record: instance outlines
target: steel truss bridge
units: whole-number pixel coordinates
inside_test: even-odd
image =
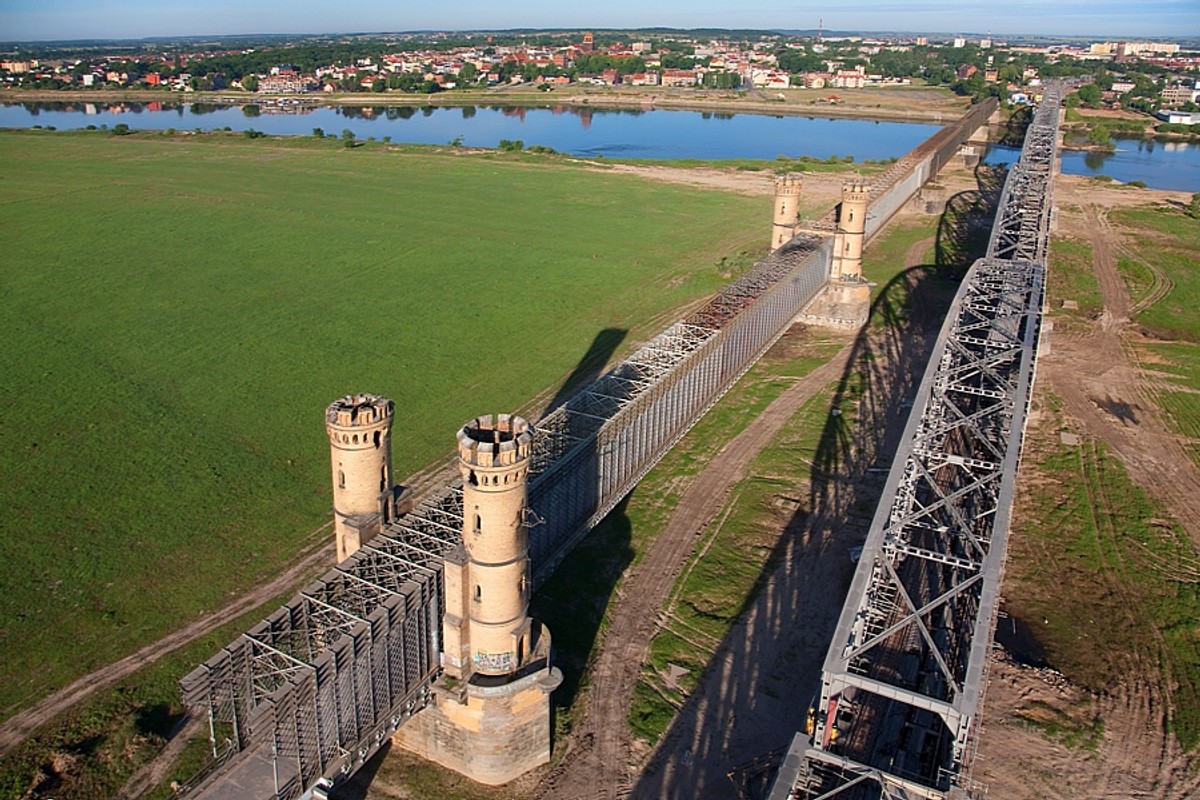
[[[974,264],[956,295],[934,350],[886,484],[824,664],[819,702],[810,721],[812,731],[795,737],[770,795],[771,800],[851,800],[969,796],[974,789],[967,773],[973,755],[990,644],[993,637],[1020,452],[1033,383],[1040,328],[1053,177],[1063,85],[1049,85],[1026,136],[1022,156],[1007,178],[986,256]]]
[[[181,680],[184,702],[193,714],[208,719],[214,759],[186,788],[191,797],[295,798],[320,794],[361,767],[407,719],[430,702],[432,682],[440,672],[440,625],[444,605],[441,567],[444,556],[459,544],[462,527],[461,488],[453,483],[426,499],[359,550]],[[529,541],[535,586],[541,584],[581,538],[630,492],[640,479],[789,327],[794,317],[829,280],[832,238],[808,233],[799,235],[727,287],[703,307],[673,325],[536,424],[529,489]],[[918,155],[892,167],[873,202],[889,216],[930,176],[930,163],[940,167],[992,112],[977,108],[919,148]]]

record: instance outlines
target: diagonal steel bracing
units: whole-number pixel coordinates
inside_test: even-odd
[[[186,705],[209,718],[214,757],[228,760],[199,792],[208,797],[245,793],[255,769],[268,768],[270,785],[255,796],[291,799],[310,791],[320,781],[338,780],[360,767],[404,720],[427,702],[429,684],[439,671],[442,559],[461,540],[462,490],[452,484],[431,496],[346,560],[181,681]],[[801,234],[718,293],[713,299],[642,346],[616,367],[542,418],[536,426],[529,486],[529,537],[535,584],[542,582],[582,536],[614,507],[659,459],[782,334],[829,278],[831,239]],[[879,223],[954,152],[965,135],[980,125],[995,107],[986,103],[935,136],[887,172],[871,191]],[[919,618],[939,612],[938,603],[922,609]],[[937,630],[921,621],[926,637],[934,639]]]
[[[1050,195],[1063,85],[1051,84],[1033,119],[1021,157],[1005,183],[986,257],[972,267],[953,302],[923,379],[823,667],[821,694],[811,742],[798,735],[791,749],[806,753],[781,772],[770,798],[876,798],[893,796],[939,798],[970,783],[966,777],[1003,568],[1017,467],[1034,373],[1039,332],[1051,204]]]

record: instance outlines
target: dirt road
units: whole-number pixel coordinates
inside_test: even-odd
[[[1069,189],[1059,193],[1064,201],[1077,201],[1085,211],[1080,221],[1063,214],[1064,224],[1091,242],[1095,270],[1105,306],[1099,323],[1084,333],[1053,334],[1051,350],[1038,369],[1051,390],[1063,400],[1069,413],[1085,433],[1105,442],[1126,466],[1134,483],[1164,505],[1188,529],[1194,541],[1200,544],[1200,472],[1183,447],[1177,434],[1168,426],[1152,395],[1130,343],[1140,338],[1128,325],[1133,306],[1116,264],[1122,247],[1119,234],[1107,222],[1107,209],[1098,209]],[[1158,295],[1158,287],[1169,286],[1160,273],[1150,297]]]
[[[314,574],[333,564],[333,542],[327,531],[330,526],[325,525],[310,534],[308,538],[315,541],[282,574],[216,611],[199,618],[184,627],[120,660],[82,677],[0,724],[0,755],[6,753],[29,737],[39,726],[78,703],[223,625],[302,584]]]
[[[687,562],[702,531],[722,509],[733,487],[744,477],[751,461],[771,440],[806,400],[842,375],[851,349],[848,344],[832,360],[795,382],[699,473],[685,492],[665,531],[657,537],[641,564],[625,580],[592,669],[594,677],[587,691],[586,715],[580,728],[572,733],[567,756],[543,781],[539,794],[545,798],[593,798],[608,800],[629,796],[634,778],[627,718],[634,691],[651,639],[659,627],[658,619],[676,579]]]
[[[1166,724],[1171,696],[1162,684],[1160,663],[1131,663],[1124,681],[1099,698],[1071,686],[1061,676],[1000,660],[992,664],[974,777],[988,785],[990,794],[1015,800],[1060,799],[1156,798],[1178,800],[1200,796],[1200,782],[1194,755],[1185,754]],[[1167,510],[1200,545],[1200,472],[1167,424],[1149,389],[1153,379],[1144,374],[1132,343],[1142,340],[1128,318],[1169,292],[1170,282],[1151,264],[1156,280],[1147,297],[1133,304],[1117,267],[1120,253],[1131,254],[1107,218],[1108,203],[1129,202],[1129,196],[1097,198],[1091,186],[1059,177],[1055,187],[1062,232],[1089,242],[1104,305],[1101,317],[1081,330],[1051,332],[1049,353],[1039,362],[1039,396],[1049,390],[1063,400],[1065,425],[1103,443],[1125,466],[1132,481]],[[1028,724],[1016,711],[1043,708],[1084,721],[1101,720],[1103,727],[1094,753],[1069,748]]]

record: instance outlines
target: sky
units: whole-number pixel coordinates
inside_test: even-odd
[[[516,0],[459,0],[449,3],[422,3],[417,0],[357,0],[348,4],[323,0],[0,0],[0,41],[68,39],[119,39],[158,36],[222,35],[249,33],[328,33],[421,30],[495,30],[513,28],[632,28],[636,27],[790,29],[814,29],[822,19],[826,30],[894,31],[944,33],[1084,35],[1120,39],[1200,35],[1200,0],[909,0],[857,0],[849,3],[767,0],[762,5],[726,0],[611,0],[598,6]]]

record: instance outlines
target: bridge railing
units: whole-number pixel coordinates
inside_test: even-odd
[[[812,739],[802,759],[785,762],[770,798],[866,797],[893,790],[901,796],[939,798],[961,784],[984,680],[1004,561],[1017,467],[1033,380],[1044,293],[1044,263],[1061,86],[1052,83],[1028,133],[1025,151],[1007,180],[987,256],[971,267],[953,303],[924,377],[874,519],[824,665]],[[799,752],[804,734],[798,734],[791,751]]]

